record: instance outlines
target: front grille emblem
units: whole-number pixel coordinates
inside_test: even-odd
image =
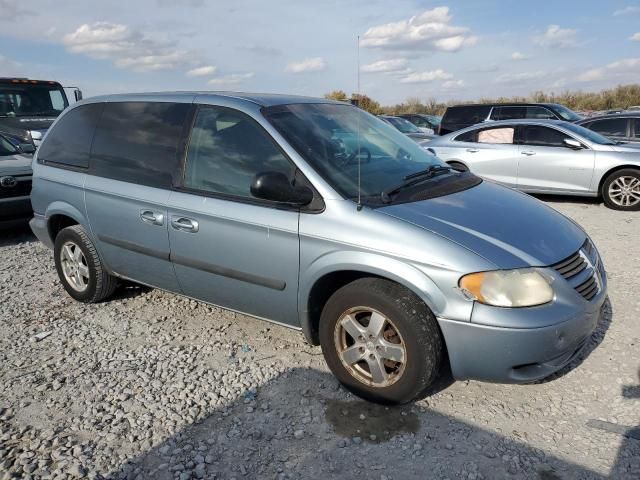
[[[13,188],[17,186],[18,182],[16,178],[12,176],[2,176],[4,177],[0,177],[0,186],[4,188]]]

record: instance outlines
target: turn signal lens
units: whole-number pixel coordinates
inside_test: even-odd
[[[460,287],[466,295],[481,303],[501,307],[528,307],[547,303],[554,299],[554,293],[549,280],[535,268],[525,268],[527,269],[504,270],[475,273],[463,276],[458,283]]]

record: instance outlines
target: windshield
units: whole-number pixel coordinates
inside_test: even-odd
[[[353,106],[330,104],[295,104],[275,106],[263,109],[263,113],[269,121],[316,171],[344,197],[354,199],[358,197],[358,164],[360,164],[361,197],[379,197],[382,192],[402,182],[405,177],[433,166],[445,164],[407,137],[383,121]]]
[[[401,132],[406,134],[411,133],[421,133],[421,130],[412,123],[404,118],[396,117],[383,117]]]
[[[16,147],[11,143],[4,137],[0,135],[0,156],[6,156],[13,155],[17,153],[19,153]]]
[[[58,86],[21,84],[13,85],[4,85],[0,84],[0,117],[18,117],[41,116],[57,116],[69,105],[64,91]]]
[[[617,143],[610,139],[594,131],[588,129],[579,125],[571,123],[566,123],[561,126],[583,137],[589,141],[596,144],[605,145],[614,145]]]
[[[551,107],[555,113],[561,117],[564,120],[571,122],[575,122],[580,120],[584,118],[565,106],[559,104],[555,104],[551,106]]]

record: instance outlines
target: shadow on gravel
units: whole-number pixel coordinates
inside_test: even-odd
[[[579,196],[563,195],[541,194],[529,194],[532,196],[540,200],[545,202],[564,203],[581,203],[585,205],[598,205],[604,202],[598,197],[589,197]]]
[[[557,372],[546,378],[535,383],[546,383],[554,381],[566,375],[570,372],[579,367],[599,345],[603,342],[612,322],[613,314],[613,307],[609,297],[607,297],[602,307],[602,314],[595,329],[587,343],[581,352],[574,360]]]
[[[16,222],[0,224],[0,247],[16,245],[20,243],[31,242],[37,241],[36,237],[32,233],[27,221],[16,221]]]
[[[203,478],[208,479],[244,478],[293,479],[418,479],[431,478],[569,480],[606,478],[599,473],[542,451],[517,439],[516,431],[502,435],[423,407],[424,403],[397,407],[384,407],[359,400],[339,388],[331,375],[313,369],[295,368],[260,387],[256,398],[250,390],[228,407],[213,410],[203,419],[183,429],[167,440],[121,466],[118,471],[109,473],[107,479],[155,479],[159,480]],[[632,441],[623,444],[618,456],[620,463],[611,473],[611,478],[635,478],[627,473],[628,459],[638,455],[638,444]],[[575,452],[575,459],[583,458],[583,452]]]

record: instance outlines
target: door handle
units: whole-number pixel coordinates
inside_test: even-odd
[[[521,154],[524,155],[528,156],[532,156],[536,154],[534,151],[522,151]]]
[[[472,148],[467,148],[466,151],[470,153],[477,153],[479,150],[480,149]]]
[[[199,229],[199,223],[195,220],[184,217],[174,216],[171,220],[171,224],[174,229],[183,231],[191,233],[196,233]]]
[[[163,225],[164,221],[164,215],[160,213],[154,212],[150,210],[140,210],[140,217],[143,222],[155,225]]]

